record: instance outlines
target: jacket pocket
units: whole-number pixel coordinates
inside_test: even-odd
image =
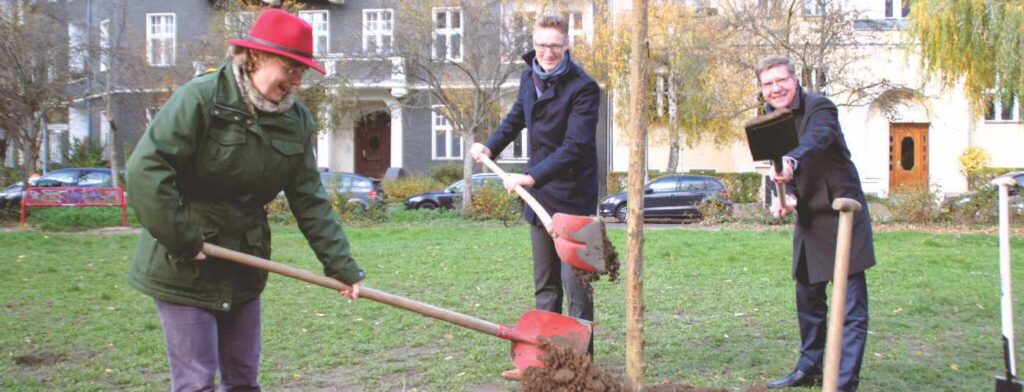
[[[199,158],[200,163],[199,167],[206,175],[220,176],[237,175],[246,162],[247,140],[246,130],[240,125],[216,119],[207,133],[207,137],[200,151]]]

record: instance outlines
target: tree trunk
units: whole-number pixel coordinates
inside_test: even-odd
[[[463,154],[464,185],[463,190],[463,203],[460,214],[466,218],[473,214],[472,203],[472,190],[473,160],[469,153],[469,147],[475,142],[475,138],[473,132],[469,132],[464,138],[462,146]]]
[[[669,76],[667,89],[668,93],[668,120],[669,144],[670,148],[669,153],[669,161],[665,172],[672,173],[677,172],[677,167],[681,166],[680,154],[681,146],[680,147],[683,132],[683,128],[677,124],[678,114],[677,99],[675,95],[674,80],[674,73],[670,73]]]
[[[106,73],[106,87],[105,104],[106,118],[109,125],[110,135],[107,135],[108,139],[107,147],[111,171],[112,187],[119,187],[119,166],[117,150],[117,137],[118,131],[116,123],[113,118],[111,109],[112,105],[111,87],[113,70],[108,69]]]
[[[644,239],[643,226],[643,184],[646,176],[644,143],[647,136],[647,93],[646,89],[648,52],[647,23],[647,0],[632,0],[632,40],[630,66],[630,89],[631,95],[629,125],[628,129],[631,133],[628,185],[627,260],[626,295],[627,328],[626,347],[626,362],[627,384],[634,391],[641,389],[644,384],[645,370],[643,355],[645,342],[643,318],[644,310],[643,295],[643,261],[642,252]]]

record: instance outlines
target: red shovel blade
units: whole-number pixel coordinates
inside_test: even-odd
[[[584,259],[592,254],[585,245],[570,241],[562,237],[556,237],[554,243],[556,252],[562,261],[576,268],[588,271],[602,272],[596,268]]]
[[[592,333],[592,327],[591,322],[543,310],[534,309],[526,312],[516,323],[514,330],[526,336],[535,336],[539,344],[533,344],[515,341],[512,342],[512,359],[516,368],[523,371],[530,367],[544,367],[545,365],[542,359],[545,351],[543,347],[549,344],[555,347],[570,349],[582,353],[586,352]]]

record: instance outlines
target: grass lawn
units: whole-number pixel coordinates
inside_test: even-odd
[[[127,286],[125,279],[136,236],[8,232],[0,234],[0,390],[167,390],[169,382],[161,328],[151,300]],[[787,373],[795,363],[798,340],[790,266],[790,230],[749,231],[693,229],[647,231],[644,251],[647,383],[667,381],[740,390]],[[364,390],[475,391],[516,390],[517,384],[501,380],[498,373],[511,367],[506,341],[366,300],[348,302],[329,290],[274,275],[264,295],[264,339],[261,380],[266,390]],[[997,242],[996,236],[889,232],[875,234],[879,265],[868,273],[871,319],[869,340],[862,376],[862,391],[989,391],[1002,365],[999,325]],[[509,326],[533,305],[528,230],[523,224],[509,229],[497,224],[440,221],[424,226],[399,224],[347,229],[357,259],[367,271],[369,286]],[[623,373],[625,353],[624,283],[597,282],[596,363],[612,372]],[[320,273],[319,266],[295,226],[275,226],[274,233],[275,260]],[[1024,299],[1024,267],[1015,270],[1015,297]],[[624,230],[609,232],[620,253],[625,254]],[[1014,241],[1015,260],[1024,260],[1024,241]]]

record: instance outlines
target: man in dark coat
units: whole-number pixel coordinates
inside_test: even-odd
[[[831,206],[833,199],[843,197],[857,200],[863,207],[854,217],[839,382],[839,390],[855,391],[859,383],[859,374],[866,342],[868,323],[868,298],[864,271],[875,264],[870,217],[857,170],[852,161],[839,124],[836,106],[827,97],[802,91],[794,75],[794,66],[787,57],[769,56],[758,64],[756,72],[769,112],[777,108],[787,107],[794,112],[800,145],[785,156],[782,173],[773,176],[773,181],[791,184],[792,194],[785,195],[785,203],[773,202],[773,213],[780,217],[796,211],[797,217],[794,238],[792,275],[796,282],[796,300],[801,339],[800,357],[793,371],[781,379],[768,383],[769,389],[816,384],[821,377],[826,335],[826,287],[833,275],[837,236],[838,214]]]
[[[533,33],[534,50],[522,56],[529,66],[521,75],[519,93],[515,103],[485,145],[474,144],[469,151],[474,158],[484,155],[493,158],[518,136],[524,127],[528,130],[529,158],[525,174],[512,174],[504,183],[510,193],[517,184],[528,190],[550,214],[561,213],[590,216],[596,211],[598,193],[596,135],[600,97],[599,85],[576,64],[572,62],[567,47],[568,27],[565,19],[559,16],[546,16],[539,19]],[[581,283],[569,266],[560,262],[551,237],[528,205],[523,216],[531,224],[536,308],[562,313],[564,291],[569,296],[569,316],[593,321],[593,304],[590,285]],[[508,379],[522,376],[516,370],[502,373]]]

